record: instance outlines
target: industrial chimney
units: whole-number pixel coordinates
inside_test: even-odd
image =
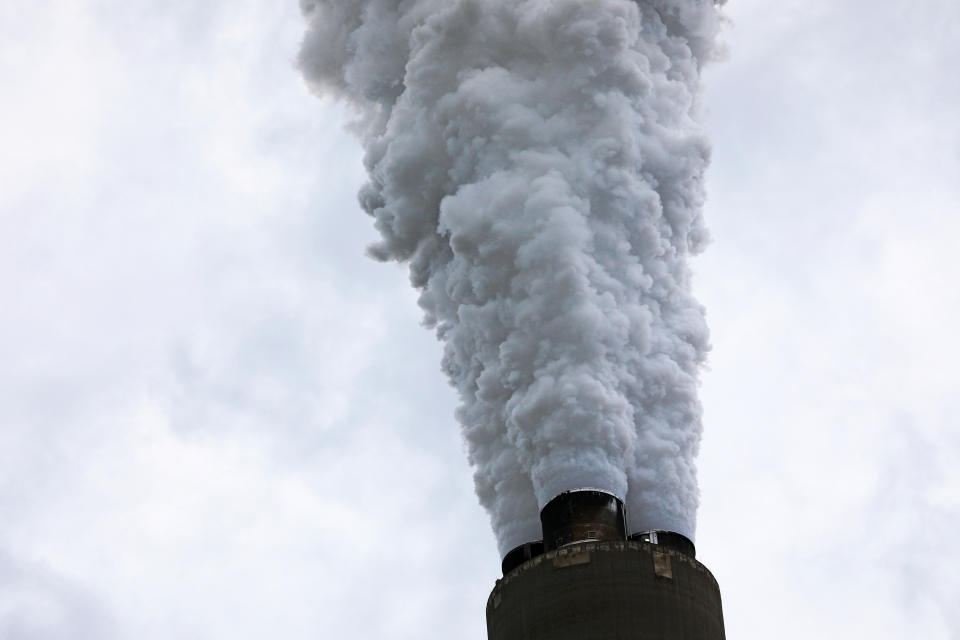
[[[488,600],[486,611],[488,640],[725,640],[719,585],[708,569],[695,559],[695,545],[683,535],[667,531],[643,531],[626,537],[623,501],[611,493],[597,489],[580,489],[561,493],[546,504],[540,514],[544,540],[519,546],[503,559],[504,578],[498,580]]]

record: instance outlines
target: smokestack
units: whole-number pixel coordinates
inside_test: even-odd
[[[626,539],[625,532],[626,519],[622,500],[613,494],[602,489],[583,488],[563,492],[550,500],[540,512],[540,517],[543,539],[518,545],[504,556],[501,566],[504,575],[528,561],[548,551],[579,542],[592,541],[622,541]]]
[[[520,545],[516,547],[506,554],[502,561],[501,565],[502,573],[505,575],[515,568],[540,555],[544,552],[544,545],[542,540],[538,540]]]
[[[629,538],[630,541],[643,542],[667,548],[674,549],[692,558],[696,555],[694,543],[687,537],[675,532],[662,530],[660,531],[648,531],[632,534]]]
[[[719,587],[711,572],[691,555],[669,546],[638,540],[615,542],[580,542],[544,553],[514,568],[498,581],[488,599],[486,610],[488,640],[581,640],[585,639],[624,640],[726,640]]]
[[[726,640],[718,584],[708,569],[695,559],[695,545],[684,535],[670,531],[658,530],[638,532],[626,539],[624,525],[626,519],[622,501],[610,492],[594,489],[579,489],[562,493],[548,502],[541,511],[544,541],[515,548],[504,560],[504,575],[491,592],[486,608],[488,640],[582,640],[587,637],[608,640]]]
[[[577,542],[592,541],[622,541],[626,539],[626,522],[622,500],[610,492],[599,489],[586,488],[563,492],[549,501],[541,511],[540,515],[543,532],[543,540],[545,551],[554,550]]]

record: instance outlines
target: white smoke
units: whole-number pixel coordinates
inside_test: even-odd
[[[702,430],[696,378],[709,347],[703,308],[691,297],[687,257],[700,251],[708,237],[701,219],[703,176],[710,152],[696,118],[700,68],[711,56],[719,16],[712,0],[301,0],[309,26],[298,62],[313,90],[349,99],[361,113],[357,128],[363,142],[370,179],[359,197],[383,239],[369,250],[376,259],[408,262],[426,319],[446,346],[443,367],[462,399],[458,409],[481,502],[491,514],[501,553],[540,536],[538,509],[560,491],[583,486],[602,487],[625,498],[631,530],[670,529],[693,538],[698,495],[694,462]]]

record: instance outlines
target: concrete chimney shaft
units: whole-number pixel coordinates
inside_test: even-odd
[[[623,503],[614,495],[598,489],[582,489],[559,494],[540,510],[544,541],[519,546],[504,558],[504,575],[491,592],[486,609],[488,640],[726,640],[718,583],[708,569],[695,559],[693,542],[681,535],[670,531],[649,531],[637,533],[626,539]]]

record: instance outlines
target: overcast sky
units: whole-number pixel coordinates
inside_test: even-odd
[[[9,640],[330,638],[483,640],[485,599],[499,573],[499,558],[486,514],[478,506],[453,413],[455,398],[439,369],[440,347],[424,328],[403,268],[374,263],[362,253],[376,235],[355,201],[364,173],[344,108],[309,95],[292,63],[304,29],[295,1],[0,0],[0,639]],[[701,391],[705,407],[698,554],[719,579],[730,638],[959,638],[960,445],[958,383],[960,300],[960,5],[953,0],[729,0],[728,59],[706,73],[706,124],[715,145],[706,212],[714,243],[695,263],[697,293],[708,309],[714,345]]]

